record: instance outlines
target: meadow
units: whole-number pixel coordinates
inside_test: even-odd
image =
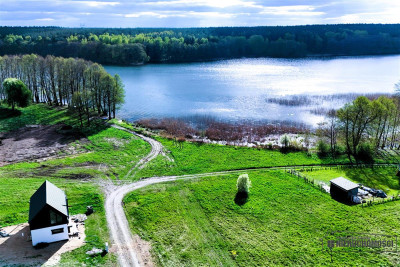
[[[133,232],[152,243],[152,254],[158,265],[163,266],[335,266],[399,266],[400,258],[396,253],[373,253],[365,251],[333,253],[333,263],[328,252],[322,250],[320,239],[330,231],[360,232],[393,235],[399,235],[400,223],[398,219],[400,212],[400,201],[362,208],[358,206],[348,206],[332,200],[329,194],[324,193],[294,176],[280,171],[257,171],[250,174],[252,185],[247,201],[238,202],[236,198],[236,175],[232,175],[185,181],[180,181],[155,185],[135,191],[125,197],[126,213]]]

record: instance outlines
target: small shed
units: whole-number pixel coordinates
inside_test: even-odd
[[[46,180],[30,198],[29,221],[33,247],[34,246],[40,243],[50,243],[63,240],[69,240],[68,229],[68,220],[69,216],[68,205],[68,200],[64,192],[53,184]]]
[[[333,198],[343,200],[347,200],[351,199],[352,196],[357,196],[358,192],[359,185],[347,179],[342,177],[337,177],[339,178],[332,179],[330,182],[330,193],[332,197]]]

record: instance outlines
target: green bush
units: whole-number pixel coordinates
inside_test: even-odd
[[[336,155],[344,155],[346,152],[346,147],[341,145],[338,145],[337,143],[336,148]]]
[[[361,144],[360,144],[357,150],[357,159],[366,162],[373,162],[374,151],[372,147],[369,143],[363,143]]]
[[[14,78],[8,78],[4,80],[3,84],[4,90],[6,94],[6,100],[8,104],[12,107],[12,110],[14,110],[15,106],[23,107],[27,107],[30,103],[32,97],[31,92],[27,87],[21,80]]]
[[[249,193],[249,189],[251,186],[251,182],[248,176],[248,174],[243,174],[239,176],[237,182],[237,188],[239,193]]]
[[[288,135],[284,134],[286,135],[284,135],[280,138],[280,142],[283,148],[284,149],[288,149],[290,145],[290,137],[289,139]]]
[[[323,140],[319,140],[317,144],[318,155],[321,157],[324,157],[328,155],[329,151],[329,147]]]

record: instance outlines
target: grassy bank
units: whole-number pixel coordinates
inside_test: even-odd
[[[193,142],[179,142],[158,136],[152,136],[162,143],[167,153],[168,157],[160,155],[154,160],[148,163],[144,169],[138,170],[135,176],[130,178],[136,179],[155,176],[193,174],[220,171],[246,169],[282,166],[293,166],[331,164],[348,164],[350,163],[346,155],[341,155],[335,158],[327,157],[319,157],[316,152],[308,152],[302,151],[283,153],[281,151],[257,148],[253,148],[238,146],[230,146],[214,144],[209,144]],[[375,163],[397,163],[399,158],[398,153],[386,153],[375,156]],[[135,128],[132,125],[122,121],[114,120],[112,122],[128,129],[148,134],[144,128]]]
[[[397,266],[400,262],[399,254],[379,254],[363,252],[353,253],[335,253],[331,264],[329,253],[321,251],[321,238],[329,231],[344,231],[399,235],[400,224],[398,220],[400,203],[395,202],[364,208],[357,206],[347,206],[332,200],[329,195],[324,193],[295,177],[278,171],[251,173],[252,186],[250,196],[246,203],[241,206],[235,203],[236,183],[237,176],[216,177],[199,180],[176,182],[151,186],[129,194],[125,199],[127,215],[133,231],[152,243],[152,254],[159,265],[164,266],[280,266],[362,266],[366,265],[387,266]]]
[[[7,132],[18,129],[27,125],[46,125],[65,124],[71,126],[84,135],[91,135],[101,130],[107,128],[101,120],[94,120],[89,127],[80,128],[79,118],[68,110],[66,107],[60,107],[56,108],[43,104],[33,104],[25,108],[17,108],[13,111],[5,105],[0,105],[0,132]]]
[[[109,241],[109,236],[105,216],[102,193],[98,187],[88,182],[86,183],[62,179],[47,179],[65,191],[68,197],[70,207],[69,210],[70,214],[84,213],[86,210],[86,206],[90,205],[94,207],[95,213],[89,216],[85,224],[86,229],[85,232],[87,236],[86,241],[91,242],[74,251],[67,253],[62,256],[62,263],[66,265],[72,266],[76,264],[90,264],[88,265],[104,264],[108,265],[114,263],[115,259],[111,254],[104,257],[87,258],[86,251],[90,250],[93,246],[104,247],[104,242]],[[29,211],[29,198],[44,181],[44,179],[28,178],[18,178],[0,178],[0,208],[0,226],[12,225],[27,222]]]
[[[0,168],[0,175],[3,177],[34,177],[38,178],[50,176],[58,178],[69,178],[74,179],[99,177],[117,179],[124,176],[136,163],[150,151],[150,145],[142,140],[128,133],[110,127],[100,120],[93,120],[90,127],[80,128],[79,120],[69,113],[66,108],[55,109],[43,104],[39,104],[16,110],[14,115],[10,117],[10,110],[0,107],[1,111],[6,110],[9,116],[0,116],[0,132],[8,132],[32,124],[50,125],[59,124],[66,124],[72,126],[76,132],[87,138],[76,141],[71,144],[78,153],[71,156],[60,154],[58,159],[53,159],[40,162],[25,162],[8,165]]]
[[[161,156],[154,161],[149,163],[147,167],[137,173],[137,177],[149,177],[159,175],[172,175],[200,173],[229,170],[278,166],[301,165],[325,164],[338,163],[348,163],[347,158],[343,156],[335,160],[328,158],[319,158],[316,153],[296,152],[283,153],[275,150],[260,149],[244,147],[228,146],[212,144],[203,144],[188,142],[182,144],[178,144],[172,140],[158,137],[158,139],[170,153],[168,154],[175,160],[172,162]]]

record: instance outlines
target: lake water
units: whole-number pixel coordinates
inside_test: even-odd
[[[323,119],[325,111],[331,108],[337,108],[343,105],[356,94],[394,94],[394,84],[400,81],[400,56],[353,57],[290,59],[240,59],[201,63],[148,65],[136,67],[125,67],[105,66],[106,70],[112,74],[119,73],[125,85],[126,95],[126,102],[117,115],[128,120],[135,120],[145,118],[184,117],[206,117],[210,116],[231,122],[235,122],[244,120],[304,123],[314,125]]]

